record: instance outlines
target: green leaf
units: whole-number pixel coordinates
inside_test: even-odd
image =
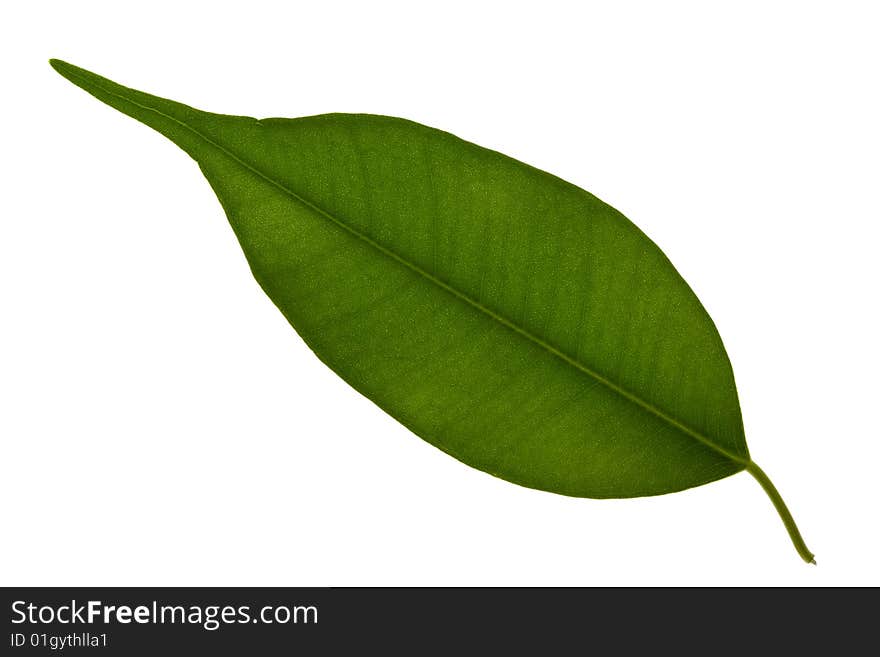
[[[583,190],[549,174],[437,130],[403,119],[369,115],[333,114],[293,119],[263,119],[213,114],[133,90],[66,63],[50,61],[61,75],[107,104],[164,134],[197,161],[220,201],[259,284],[317,356],[349,384],[426,441],[467,464],[517,484],[567,495],[600,498],[654,495],[684,490],[748,469],[771,496],[802,558],[813,561],[777,491],[748,454],[732,369],[715,326],[695,295],[658,247],[620,213]]]

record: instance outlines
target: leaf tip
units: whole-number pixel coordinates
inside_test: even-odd
[[[48,60],[50,65],[58,74],[67,79],[70,80],[70,72],[76,68],[64,61],[59,59],[52,58]]]
[[[82,74],[84,71],[73,65],[59,59],[52,58],[48,60],[50,65],[57,73],[76,84],[72,77],[74,74],[78,73]]]

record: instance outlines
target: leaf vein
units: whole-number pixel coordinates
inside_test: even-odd
[[[487,307],[386,247],[324,210],[241,158],[224,146],[188,123],[166,113],[113,91],[73,71],[67,71],[67,76],[79,78],[84,84],[85,89],[91,86],[109,95],[147,111],[152,112],[187,130],[243,167],[312,211],[330,221],[356,238],[362,240],[384,255],[425,278],[448,293],[500,323],[520,336],[544,349],[554,356],[592,378],[626,399],[724,456],[744,466],[748,466],[751,461],[725,449],[710,439],[638,396],[595,371],[544,340]]]

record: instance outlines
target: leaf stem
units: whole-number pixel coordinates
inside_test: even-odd
[[[749,461],[746,469],[759,483],[770,498],[785,526],[797,552],[806,563],[816,564],[814,556],[807,547],[791,514],[778,491],[764,471],[754,462]]]

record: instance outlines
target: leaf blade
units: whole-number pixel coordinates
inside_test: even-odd
[[[215,149],[245,171],[245,176],[261,179],[267,186],[275,188],[283,194],[289,196],[316,214],[327,219],[341,229],[403,267],[410,270],[454,297],[458,299],[548,352],[570,366],[592,378],[627,400],[655,415],[662,421],[669,424],[701,442],[708,443],[710,447],[726,456],[730,454],[709,440],[698,437],[700,435],[630,392],[537,337],[521,326],[494,312],[455,288],[448,285],[409,260],[398,255],[377,242],[356,227],[352,227],[290,189],[281,176],[274,177],[265,173],[259,168],[252,165],[218,141],[223,136],[209,133],[218,131],[217,122],[232,121],[239,124],[234,126],[235,131],[259,130],[260,122],[244,117],[224,117],[217,115],[210,115],[179,104],[122,87],[97,76],[68,65],[61,64],[59,68],[76,84],[81,86],[86,85],[88,91],[103,101],[112,103],[118,109],[157,129],[177,143],[194,157],[205,169],[217,161],[210,149]],[[261,236],[253,236],[245,232],[247,225],[246,221],[233,222],[234,228],[237,222],[240,240],[244,235],[243,246],[258,280],[272,299],[276,300],[284,295],[283,286],[273,285],[271,280],[274,276],[273,269],[277,266],[275,262],[264,262],[265,255],[249,248],[248,244],[259,241]],[[386,117],[331,115],[302,120],[323,122],[330,120],[341,121],[357,120],[371,123],[397,120]],[[225,168],[220,175],[212,175],[207,169],[205,174],[213,183],[222,184],[237,178],[232,172]],[[330,366],[346,378],[365,378],[367,373],[362,372],[356,377],[346,376],[345,367],[336,363],[334,358],[323,357],[324,362],[333,361]],[[601,496],[600,491],[580,490],[571,489],[574,494],[583,494],[588,493],[592,496]],[[229,206],[234,194],[218,192],[218,197],[226,199],[225,206]],[[286,129],[290,126],[287,120],[272,120],[280,129]],[[448,450],[466,462],[474,457],[462,456],[454,448]],[[295,302],[278,304],[282,311],[296,306]],[[289,259],[295,249],[284,251],[279,260]],[[314,344],[317,340],[308,338],[309,330],[305,330],[304,338],[318,351]],[[391,412],[398,402],[391,402],[382,406]],[[349,153],[349,161],[361,157],[361,153]],[[367,395],[373,398],[380,396],[380,391],[373,390]],[[482,463],[482,469],[495,470],[490,463]],[[275,208],[276,215],[283,216],[286,211],[282,208]],[[614,490],[611,495],[620,497],[624,491]],[[272,229],[276,234],[282,232],[283,228],[276,226]],[[324,331],[325,327],[319,325],[315,327],[314,332]],[[403,422],[410,426],[418,423],[408,419]],[[418,433],[431,433],[430,429],[421,428]],[[448,135],[457,145],[465,143]],[[416,126],[416,124],[400,120],[406,126]],[[269,139],[274,142],[280,140],[277,134]],[[517,477],[519,483],[525,483],[525,477]],[[534,170],[540,177],[550,175]],[[589,403],[604,405],[594,399]],[[383,283],[377,282],[372,286],[381,287]],[[510,160],[517,166],[525,166],[517,162]],[[265,226],[261,225],[260,230],[266,233]],[[355,388],[363,387],[355,381]],[[261,198],[259,203],[266,203],[265,199]],[[398,340],[401,333],[398,329]],[[261,144],[264,148],[267,142]],[[472,144],[464,147],[471,148]],[[315,231],[314,225],[310,230]],[[383,276],[388,277],[387,271]],[[238,184],[238,191],[242,186]],[[553,181],[566,184],[561,181]]]

